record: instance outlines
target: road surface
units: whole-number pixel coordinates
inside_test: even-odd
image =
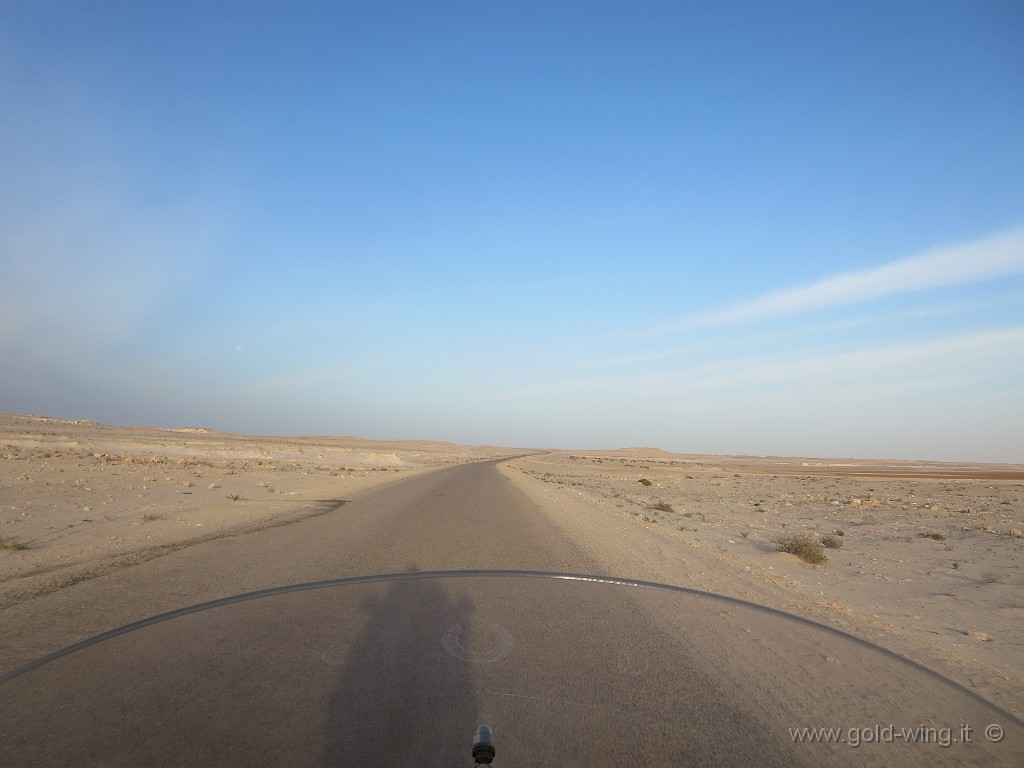
[[[352,497],[324,501],[329,512],[288,525],[269,527],[239,536],[226,536],[148,559],[130,568],[118,569],[6,609],[0,628],[0,673],[49,652],[108,629],[158,613],[217,598],[275,586],[349,576],[418,570],[467,569],[521,569],[592,572],[598,565],[498,472],[495,461],[457,466],[407,479]]]
[[[540,578],[479,576],[419,577],[273,594],[157,623],[62,657],[0,685],[0,727],[9,764],[55,764],[83,757],[84,764],[470,765],[468,745],[477,724],[494,726],[500,751],[496,765],[872,765],[1016,764],[1022,749],[1020,730],[1011,722],[1003,744],[878,744],[850,747],[850,728],[925,723],[983,728],[996,714],[927,675],[855,641],[753,608],[662,590]],[[252,590],[361,575],[444,570],[598,572],[601,566],[499,473],[493,461],[436,471],[332,503],[331,512],[290,524],[206,541],[26,601],[6,611],[0,635],[18,662],[152,614]],[[844,728],[847,744],[795,744],[791,727]]]

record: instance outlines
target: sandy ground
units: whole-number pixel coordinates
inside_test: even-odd
[[[356,438],[270,438],[225,434],[202,429],[169,430],[143,427],[110,427],[86,421],[71,421],[0,413],[0,607],[74,583],[82,579],[201,540],[279,524],[334,509],[347,495],[441,467],[516,453],[507,449],[459,446],[440,442],[398,441],[375,442]]]
[[[741,598],[810,618],[871,640],[937,670],[1024,717],[1024,466],[1011,466],[671,455],[655,449],[611,452],[550,453],[521,457],[501,466],[504,473],[612,575],[677,584]],[[0,609],[201,541],[279,525],[332,510],[348,495],[456,463],[523,454],[517,450],[426,442],[375,442],[353,438],[263,438],[194,430],[115,427],[26,416],[0,415]],[[814,567],[776,549],[775,538],[794,533],[833,538],[840,548],[825,550],[828,562]]]
[[[509,478],[549,512],[570,535],[600,557],[608,573],[692,587],[736,597],[808,617],[872,641],[933,668],[1023,717],[1024,711],[1024,466],[672,455],[654,449],[549,454],[519,458],[503,466]],[[813,566],[777,549],[776,538],[800,532],[819,541],[829,535],[840,548],[823,550],[828,562]]]

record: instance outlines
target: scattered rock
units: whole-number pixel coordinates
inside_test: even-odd
[[[1024,538],[1024,532],[1020,529],[1014,528],[1009,531],[1009,534],[1011,537],[1020,539]]]
[[[966,631],[965,634],[969,637],[976,640],[983,641],[987,642],[993,640],[988,634],[984,632],[974,631]]]

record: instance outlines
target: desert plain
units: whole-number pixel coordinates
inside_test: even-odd
[[[8,621],[18,605],[192,545],[326,514],[344,500],[403,479],[463,463],[505,458],[501,473],[600,564],[605,574],[697,588],[796,614],[876,643],[950,678],[1021,717],[1024,710],[1024,466],[850,459],[686,455],[642,448],[615,450],[530,450],[421,441],[374,441],[351,437],[263,437],[226,434],[199,428],[111,427],[91,422],[0,414],[0,673],[107,627],[62,626],[57,616],[50,633]],[[813,564],[779,549],[781,541],[796,536],[825,559]],[[226,584],[223,594],[245,591]]]

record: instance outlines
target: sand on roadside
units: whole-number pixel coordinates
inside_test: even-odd
[[[963,684],[1020,716],[1024,711],[1024,466],[748,457],[679,456],[648,448],[613,452],[551,452],[517,458],[501,466],[503,472],[601,563],[606,574],[687,586],[744,599],[829,624],[907,656]],[[216,433],[210,430],[119,427],[30,416],[0,415],[0,608],[182,547],[329,512],[355,493],[416,474],[464,462],[521,455],[524,451],[433,442],[317,437],[271,438]],[[776,538],[795,533],[839,543],[815,567],[777,549]]]
[[[0,607],[194,543],[284,523],[337,509],[351,494],[445,466],[514,454],[512,450],[422,441],[374,441],[349,437],[261,437],[227,434],[200,428],[162,429],[147,427],[120,427],[26,415],[0,414]]]
[[[836,459],[674,455],[655,449],[557,452],[519,458],[502,466],[508,477],[602,562],[608,574],[686,586],[740,598],[817,620],[884,646],[952,678],[1022,717],[1024,710],[1024,466]],[[778,549],[777,539],[795,534],[834,546],[820,549],[828,561],[814,566]]]

